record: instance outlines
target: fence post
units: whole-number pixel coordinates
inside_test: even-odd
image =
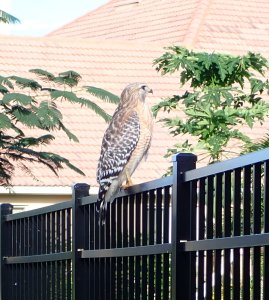
[[[89,190],[90,186],[85,183],[78,183],[72,186],[72,199],[73,203],[72,208],[72,283],[73,281],[72,290],[72,300],[84,299],[84,290],[87,286],[84,284],[90,284],[85,282],[86,278],[82,275],[84,275],[82,271],[83,267],[83,262],[80,256],[80,251],[84,246],[84,224],[83,211],[80,202],[81,198],[86,197],[84,196],[89,196]]]
[[[190,239],[190,203],[188,185],[184,185],[184,172],[196,168],[197,157],[193,154],[189,153],[180,153],[173,156],[173,177],[172,200],[172,273],[172,300],[191,300],[191,295],[190,284],[196,284],[194,283],[190,283],[190,271],[189,256],[180,249],[180,241]]]
[[[8,286],[5,281],[6,277],[7,279],[7,274],[6,269],[5,271],[6,266],[4,262],[4,257],[8,255],[7,251],[8,247],[7,237],[9,233],[6,228],[5,217],[6,215],[11,214],[13,210],[13,206],[10,204],[5,203],[0,205],[0,219],[1,217],[0,226],[0,244],[1,242],[0,249],[1,266],[0,275],[0,300],[3,300],[8,299],[9,295],[8,294]]]

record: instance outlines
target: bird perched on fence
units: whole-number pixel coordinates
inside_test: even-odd
[[[106,215],[107,206],[107,202],[112,202],[121,187],[125,188],[132,185],[131,176],[144,156],[145,158],[151,143],[153,127],[153,119],[151,111],[145,100],[148,93],[152,93],[152,91],[145,83],[131,83],[122,92],[119,104],[105,133],[102,142],[100,156],[97,169],[97,180],[99,187],[97,207],[100,223],[104,224]]]

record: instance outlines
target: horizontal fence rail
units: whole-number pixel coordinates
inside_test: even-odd
[[[1,300],[38,300],[91,299],[95,300],[156,299],[191,299],[269,299],[269,149],[257,152],[198,169],[195,168],[196,156],[191,154],[178,154],[173,157],[173,175],[168,177],[133,186],[119,193],[113,203],[108,203],[108,207],[105,225],[100,225],[96,209],[96,195],[89,195],[89,186],[85,184],[74,184],[72,200],[35,210],[12,214],[12,204],[1,204],[0,250],[2,261],[0,275]]]
[[[117,199],[112,204],[108,204],[106,222],[104,226],[100,226],[98,217],[96,213],[96,202],[92,197],[82,198],[83,205],[82,210],[84,223],[82,227],[87,229],[80,253],[83,260],[84,276],[88,276],[86,280],[88,284],[77,298],[82,297],[97,299],[171,299],[171,291],[169,283],[171,265],[171,241],[170,234],[171,226],[170,222],[171,208],[171,177],[133,187],[127,191],[122,191]]]
[[[188,254],[193,274],[192,283],[196,286],[189,298],[194,299],[269,299],[269,288],[268,284],[269,274],[269,198],[268,194],[269,184],[269,148],[261,151],[253,153],[237,158],[214,164],[210,166],[195,170],[191,170],[184,173],[184,185],[190,191],[187,203],[193,203],[189,207],[191,217],[191,229],[193,236],[181,244],[181,251]]]
[[[188,252],[195,251],[216,250],[229,249],[244,248],[269,246],[269,233],[265,233],[263,234],[249,235],[243,236],[239,236],[223,238],[192,241],[185,242],[181,243],[182,251]]]
[[[2,210],[1,246],[2,258],[2,265],[1,272],[2,280],[1,299],[71,299],[72,295],[72,264],[71,260],[72,256],[71,221],[71,202],[66,202],[35,210],[21,213],[5,215],[5,211]]]

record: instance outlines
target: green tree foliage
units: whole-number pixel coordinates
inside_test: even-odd
[[[22,168],[25,172],[34,176],[31,170],[32,163],[38,163],[46,166],[57,175],[58,170],[66,166],[82,175],[84,173],[63,157],[54,153],[48,152],[40,151],[40,146],[47,145],[53,141],[55,137],[51,132],[59,131],[63,131],[69,139],[78,142],[77,137],[63,124],[63,116],[57,105],[60,102],[65,101],[87,107],[93,110],[107,121],[110,121],[110,116],[100,107],[94,102],[83,97],[79,97],[75,91],[82,76],[73,71],[69,71],[58,74],[57,76],[47,71],[39,69],[29,70],[39,78],[34,80],[17,76],[10,76],[8,77],[0,76],[0,176],[1,178],[0,185],[8,185],[12,184],[12,176],[16,167]],[[118,97],[104,90],[89,86],[84,89],[84,94],[87,92],[104,100],[116,103],[120,100]],[[44,133],[36,136],[37,132]]]
[[[2,10],[0,10],[0,24],[1,22],[4,23],[11,24],[20,23],[20,20],[8,13]]]
[[[259,54],[251,53],[241,56],[236,56],[214,53],[196,52],[190,51],[182,47],[174,46],[168,48],[165,53],[154,61],[157,70],[161,71],[162,75],[179,71],[180,75],[180,82],[185,91],[182,95],[175,95],[162,101],[153,107],[155,116],[161,110],[169,112],[181,109],[186,113],[184,119],[177,116],[173,118],[165,118],[161,120],[171,129],[171,133],[175,136],[188,134],[196,138],[198,143],[194,146],[187,138],[183,143],[178,143],[172,149],[168,149],[167,156],[179,151],[194,151],[198,149],[202,150],[205,158],[209,158],[212,163],[224,158],[229,151],[227,147],[232,140],[236,140],[244,147],[250,149],[254,142],[241,130],[243,126],[253,127],[256,122],[262,123],[268,114],[269,106],[262,98],[263,92],[268,94],[269,82],[263,78],[269,65],[267,60]]]

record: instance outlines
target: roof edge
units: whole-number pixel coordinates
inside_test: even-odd
[[[54,36],[55,32],[57,35],[57,32],[68,25],[69,25],[75,22],[79,19],[83,18],[89,14],[92,13],[90,14],[94,13],[100,9],[101,9],[105,6],[109,5],[110,6],[113,1],[109,0],[107,0],[107,2],[103,4],[102,5],[97,7],[74,19],[69,22],[66,23],[56,29],[51,31],[43,36],[44,37],[49,37]]]
[[[52,187],[36,186],[14,186],[10,187],[0,187],[0,194],[12,194],[17,195],[15,194],[26,195],[71,195],[72,193],[72,188],[67,186],[56,186]]]
[[[68,186],[22,186],[4,187],[0,187],[0,195],[5,195],[9,194],[18,195],[72,195],[72,185]],[[93,186],[94,187],[90,187],[90,194],[97,194],[98,190],[98,188]]]

